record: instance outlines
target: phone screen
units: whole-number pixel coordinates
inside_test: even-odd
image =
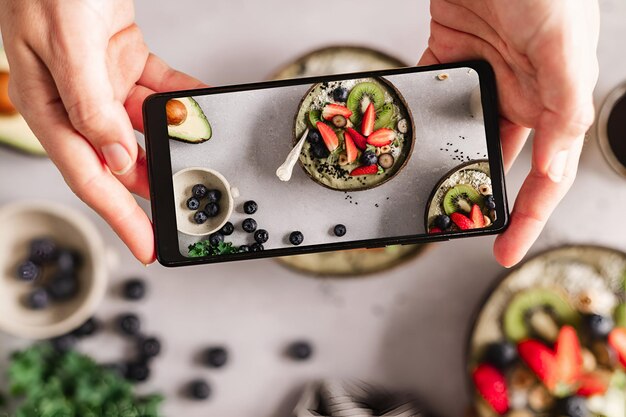
[[[335,76],[318,81],[251,89],[203,90],[202,94],[172,97],[161,101],[162,120],[166,121],[172,180],[172,189],[178,251],[185,258],[209,257],[292,248],[328,247],[341,242],[371,242],[420,236],[439,237],[497,229],[506,205],[502,183],[499,143],[489,146],[484,103],[485,86],[481,86],[481,74],[470,65],[452,68],[412,71],[382,75],[374,73],[348,77]],[[495,185],[491,171],[495,165],[499,173]],[[492,113],[487,123],[497,124],[497,117]]]

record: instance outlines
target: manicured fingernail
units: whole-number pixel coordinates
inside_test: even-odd
[[[558,183],[562,180],[564,175],[567,163],[569,152],[568,150],[564,150],[557,153],[553,158],[550,164],[548,172],[548,176],[553,182]]]
[[[117,175],[122,175],[129,171],[132,167],[132,161],[126,149],[120,143],[111,143],[103,146],[101,150],[107,165],[112,172]]]

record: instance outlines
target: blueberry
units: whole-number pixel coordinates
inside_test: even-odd
[[[153,337],[140,338],[137,344],[138,352],[141,358],[146,359],[152,358],[158,356],[161,351],[161,343],[157,338]]]
[[[208,217],[214,217],[218,215],[220,210],[220,207],[218,203],[214,202],[209,202],[205,207],[205,212]]]
[[[558,411],[557,415],[561,416],[576,417],[591,417],[591,414],[588,409],[586,403],[586,399],[582,397],[576,396],[570,396],[559,400],[557,406]]]
[[[207,191],[207,198],[209,203],[217,203],[221,198],[222,192],[216,189],[212,189]]]
[[[290,243],[294,245],[299,245],[303,242],[304,238],[303,234],[299,231],[295,231],[290,234],[289,239]]]
[[[318,130],[312,129],[310,129],[308,135],[307,134],[307,139],[311,145],[320,144],[322,144],[322,139],[321,135]]]
[[[227,364],[228,358],[228,351],[223,347],[219,346],[209,348],[205,351],[203,356],[204,362],[207,366],[214,368],[220,368]]]
[[[188,199],[186,203],[187,208],[191,210],[196,210],[199,208],[200,204],[200,203],[199,199],[195,197],[192,197]]]
[[[257,228],[257,224],[255,220],[251,218],[247,218],[243,220],[242,224],[242,228],[245,232],[250,233],[254,232]]]
[[[341,237],[345,235],[346,233],[346,229],[345,225],[341,224],[337,224],[334,228],[334,233],[336,236]]]
[[[242,245],[238,247],[238,252],[243,253],[249,252],[250,251],[250,247],[247,245]]]
[[[118,316],[117,321],[117,326],[121,332],[125,335],[133,336],[138,335],[141,329],[141,323],[138,317],[135,314],[129,313]]]
[[[313,353],[313,349],[310,343],[306,341],[297,341],[287,346],[287,355],[291,358],[295,360],[302,361],[309,359]]]
[[[192,187],[192,196],[198,199],[201,199],[205,197],[207,193],[207,187],[202,184],[197,184]]]
[[[224,224],[225,225],[221,228],[220,233],[221,233],[225,236],[227,236],[231,235],[234,231],[234,225],[230,222],[228,222]]]
[[[378,161],[378,159],[373,151],[364,151],[362,155],[360,159],[360,160],[362,164],[367,166],[376,164]]]
[[[268,241],[269,237],[267,230],[263,229],[258,229],[254,234],[254,238],[257,243],[262,244]]]
[[[485,205],[488,209],[495,209],[496,207],[496,205],[495,200],[493,195],[488,195],[484,197],[484,201]]]
[[[188,388],[190,397],[196,400],[205,400],[209,398],[211,394],[211,389],[207,382],[203,380],[195,380],[190,383]]]
[[[52,299],[59,301],[65,301],[75,296],[79,290],[79,282],[75,273],[60,272],[52,277],[50,281],[45,285]]]
[[[246,201],[243,206],[245,214],[253,214],[257,211],[258,207],[257,203],[255,201],[249,200],[251,201]]]
[[[611,317],[596,314],[592,314],[585,317],[589,330],[591,336],[595,339],[603,339],[607,338],[609,334],[613,329],[615,327],[615,323]]]
[[[207,214],[203,211],[199,211],[194,214],[194,219],[195,223],[200,224],[202,224],[206,222],[208,218]]]
[[[50,342],[54,350],[60,353],[64,353],[72,350],[76,344],[78,340],[76,336],[70,333],[52,339]]]
[[[150,369],[145,361],[139,361],[131,362],[126,365],[126,371],[125,375],[126,379],[132,382],[143,382],[149,379],[150,375]]]
[[[210,234],[208,239],[210,244],[213,246],[218,246],[219,244],[220,243],[224,241],[224,235],[219,232],[215,232],[215,233]]]
[[[434,220],[434,226],[442,230],[447,230],[451,225],[451,221],[450,217],[444,214],[440,215],[438,215]]]
[[[57,245],[55,241],[50,238],[38,238],[31,241],[30,246],[30,254],[29,259],[36,263],[41,264],[47,263],[55,260],[57,255]]]
[[[349,93],[347,89],[343,87],[337,87],[333,92],[333,99],[338,102],[346,102],[348,98]]]
[[[330,154],[329,150],[328,149],[324,143],[319,143],[315,144],[310,145],[310,151],[312,156],[317,159],[323,159],[327,158]]]
[[[250,251],[253,252],[259,252],[264,250],[264,246],[261,244],[256,242],[251,245],[250,246]]]
[[[506,342],[502,342],[500,343],[492,343],[487,346],[485,350],[485,360],[489,363],[502,370],[505,370],[515,363],[518,357],[516,348],[513,344]]]
[[[75,272],[83,263],[83,257],[79,252],[72,250],[63,249],[59,251],[57,261],[57,266],[60,271],[67,272]]]
[[[146,293],[146,286],[145,282],[141,279],[137,278],[133,278],[126,281],[123,285],[123,295],[126,300],[135,301],[143,299]]]
[[[96,318],[90,318],[79,327],[72,332],[75,336],[79,338],[92,336],[97,333],[101,326],[100,322]]]
[[[40,274],[40,267],[34,262],[29,260],[20,264],[17,269],[17,278],[23,281],[31,282],[37,279]]]
[[[49,295],[47,291],[43,288],[36,288],[27,295],[26,300],[26,305],[30,308],[34,310],[38,310],[45,309],[49,304]]]

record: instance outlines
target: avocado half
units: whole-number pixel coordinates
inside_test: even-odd
[[[184,142],[196,144],[204,142],[210,139],[212,135],[212,128],[200,106],[192,97],[184,97],[173,99],[179,101],[184,104],[186,111],[186,116],[182,123],[175,125],[168,125],[168,134],[170,138]]]
[[[4,145],[28,154],[39,156],[45,156],[46,152],[22,116],[18,113],[8,115],[4,114],[0,114],[0,144]],[[0,72],[9,72],[9,66],[4,49],[0,48]]]

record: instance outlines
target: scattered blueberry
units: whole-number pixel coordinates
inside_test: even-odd
[[[227,363],[228,359],[228,351],[223,347],[211,347],[206,350],[204,354],[204,363],[208,366],[214,368],[221,368]]]
[[[257,243],[262,244],[268,241],[269,237],[267,230],[263,229],[258,229],[254,234],[254,238]]]
[[[72,332],[75,336],[79,338],[92,336],[96,334],[101,327],[100,323],[96,318],[90,318],[79,327]]]
[[[131,362],[126,365],[126,373],[125,375],[126,379],[132,382],[143,382],[150,378],[150,370],[146,361],[141,361]]]
[[[137,345],[139,354],[143,359],[147,359],[155,357],[159,355],[161,351],[161,343],[157,338],[153,337],[148,337],[146,338],[142,338],[139,340]]]
[[[206,222],[208,218],[207,214],[203,211],[199,211],[194,214],[194,219],[195,223],[200,224],[202,224]]]
[[[334,233],[336,236],[341,237],[345,235],[346,233],[346,229],[345,225],[341,224],[337,224],[334,228]]]
[[[74,273],[60,272],[52,277],[46,285],[47,290],[52,299],[60,301],[68,300],[76,295],[79,290],[79,283],[78,279]]]
[[[245,232],[250,233],[254,232],[257,228],[257,224],[255,220],[251,218],[247,218],[243,220],[242,224],[242,228]]]
[[[221,198],[221,191],[220,191],[216,189],[212,189],[207,191],[207,198],[209,203],[217,203]]]
[[[288,346],[287,351],[287,355],[291,358],[295,360],[302,361],[309,359],[313,353],[313,349],[310,343],[306,341],[297,341]]]
[[[348,98],[349,93],[347,89],[343,87],[337,87],[333,92],[333,99],[338,102],[346,102]]]
[[[578,396],[570,396],[559,400],[557,406],[558,411],[557,415],[561,416],[574,417],[592,417],[587,407],[585,398]]]
[[[204,198],[208,192],[207,187],[202,184],[197,184],[192,187],[192,193],[194,198],[200,199]]]
[[[189,393],[192,399],[199,400],[205,400],[209,398],[211,394],[211,389],[207,382],[203,380],[193,380],[189,385]]]
[[[146,293],[146,286],[145,282],[141,279],[137,278],[133,278],[126,281],[123,285],[123,295],[126,300],[135,301],[143,299]]]
[[[251,245],[250,246],[250,251],[253,252],[259,252],[264,250],[264,246],[261,244],[256,242]]]
[[[195,197],[192,197],[188,199],[186,203],[187,208],[191,210],[196,210],[199,208],[200,204],[200,203],[199,199]]]
[[[208,217],[213,217],[217,216],[220,210],[220,207],[218,203],[214,202],[209,202],[205,207],[205,212]]]
[[[47,291],[43,288],[35,288],[27,295],[26,300],[26,305],[30,308],[34,310],[41,310],[46,308],[49,304],[49,295]]]
[[[303,234],[299,231],[295,231],[290,234],[289,239],[290,243],[294,245],[299,245],[303,242],[304,238]]]
[[[215,233],[210,234],[208,239],[210,244],[213,246],[217,246],[220,243],[224,241],[224,236],[223,234],[219,232],[215,232]]]
[[[500,343],[492,343],[488,345],[485,351],[485,360],[489,363],[502,370],[508,369],[511,365],[515,363],[518,357],[517,353],[517,349],[513,344],[506,342],[502,342]]]
[[[77,337],[70,333],[51,339],[50,342],[54,350],[62,353],[67,352],[73,349],[77,342]]]
[[[592,314],[585,317],[591,336],[595,339],[603,339],[607,338],[609,334],[613,329],[615,327],[615,323],[611,317],[596,314]]]
[[[67,272],[74,272],[82,265],[83,261],[82,255],[78,252],[73,250],[61,249],[58,254],[57,262],[57,266],[60,271]]]
[[[117,319],[117,325],[121,332],[126,335],[133,336],[138,335],[141,329],[141,323],[138,317],[134,314],[130,313],[120,315]]]
[[[362,155],[360,159],[360,160],[362,164],[367,166],[376,164],[378,161],[378,159],[373,151],[364,151]]]
[[[330,154],[330,153],[328,149],[324,143],[317,143],[315,144],[311,144],[310,149],[311,153],[315,159],[323,159],[327,158]]]
[[[47,238],[39,238],[31,241],[30,246],[30,254],[29,259],[36,263],[41,264],[47,263],[55,260],[57,253],[57,246],[54,240]]]
[[[250,247],[247,245],[242,245],[238,247],[238,252],[243,253],[248,252],[250,251]]]
[[[20,280],[25,281],[31,282],[37,279],[40,273],[40,267],[34,262],[29,260],[20,264],[17,269],[17,276]]]
[[[225,236],[227,236],[231,235],[234,231],[234,225],[230,222],[228,222],[224,224],[225,225],[221,228],[220,233],[221,233]]]
[[[245,214],[253,214],[257,211],[258,207],[257,203],[255,201],[249,200],[251,201],[246,201],[243,206]]]
[[[312,129],[310,129],[306,139],[313,145],[316,144],[321,144],[322,140],[321,134],[320,134],[318,130]]]
[[[489,209],[495,209],[496,207],[496,205],[495,200],[493,195],[486,195],[484,198],[484,202],[486,207]]]
[[[446,230],[450,227],[452,223],[450,217],[444,214],[440,215],[438,215],[434,220],[434,226],[442,230]]]

